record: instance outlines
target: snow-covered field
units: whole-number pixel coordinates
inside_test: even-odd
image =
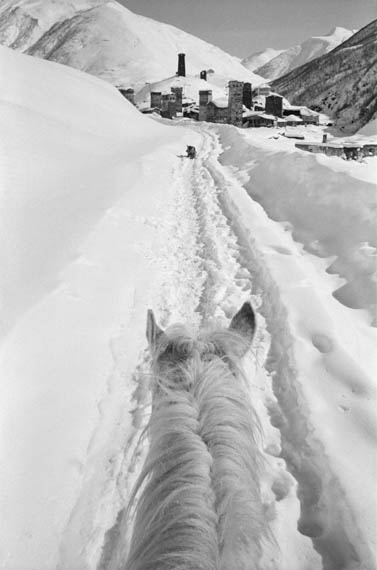
[[[109,85],[78,71],[4,50],[0,50],[0,70],[7,79],[0,94],[1,276],[0,416],[1,420],[0,517],[0,567],[6,570],[113,570],[109,561],[130,536],[118,536],[122,512],[143,460],[146,445],[138,439],[149,414],[148,367],[145,334],[146,309],[152,306],[162,327],[179,320],[195,327],[214,320],[225,325],[244,300],[251,299],[258,312],[259,330],[253,352],[243,361],[251,395],[263,427],[262,449],[266,467],[261,483],[268,522],[277,543],[266,545],[261,570],[373,570],[376,566],[376,431],[375,340],[372,294],[375,253],[375,158],[361,164],[311,155],[295,150],[291,140],[270,138],[275,130],[241,131],[231,127],[178,121],[174,124],[143,117]],[[199,149],[195,162],[181,157],[188,143]]]

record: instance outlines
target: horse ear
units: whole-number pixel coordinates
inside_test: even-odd
[[[230,324],[229,328],[240,334],[244,338],[248,345],[246,351],[252,343],[256,327],[256,319],[254,311],[250,303],[246,301],[242,306],[240,310],[234,315]]]
[[[153,312],[150,308],[147,313],[147,323],[146,334],[149,345],[152,350],[156,348],[158,340],[164,332],[158,325],[155,319],[155,317]]]

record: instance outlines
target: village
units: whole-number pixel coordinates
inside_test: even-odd
[[[316,141],[306,142],[302,129],[296,128],[310,125],[331,127],[334,123],[329,117],[305,106],[293,105],[285,98],[277,93],[273,92],[269,84],[258,85],[255,89],[250,82],[231,80],[228,84],[228,96],[213,96],[212,89],[199,89],[197,99],[185,96],[184,87],[175,85],[170,87],[170,92],[147,90],[150,100],[140,103],[136,101],[134,88],[118,88],[122,95],[140,110],[144,114],[157,114],[163,118],[172,120],[176,118],[183,117],[198,121],[233,125],[240,128],[284,128],[284,136],[288,138],[297,139],[296,147],[307,152],[320,153],[330,156],[338,156],[345,159],[359,160],[364,157],[377,155],[377,143],[362,144],[358,141],[340,141],[328,140],[328,133],[323,133],[321,142]],[[180,78],[186,78],[186,54],[178,53],[178,65],[175,77]],[[200,71],[200,80],[207,82],[208,77],[215,73],[211,69]]]

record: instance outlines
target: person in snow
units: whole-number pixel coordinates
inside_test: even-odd
[[[196,157],[196,150],[194,146],[187,145],[186,151],[187,157],[192,159]]]

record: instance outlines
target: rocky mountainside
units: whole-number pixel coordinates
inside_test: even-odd
[[[203,69],[212,69],[220,75],[229,78],[251,81],[254,85],[261,82],[261,78],[251,73],[241,64],[239,59],[210,44],[175,27],[133,13],[114,0],[2,0],[0,6],[0,43],[29,54],[71,66],[90,73],[117,85],[140,87],[147,82],[157,81],[173,75],[177,68],[177,53],[186,52],[187,74],[197,74]]]
[[[337,125],[346,132],[351,134],[357,131],[375,117],[377,113],[377,20],[375,20],[330,52],[294,70],[271,83],[273,89],[287,98],[294,104],[305,105],[313,109],[327,113],[337,119]]]
[[[312,37],[300,44],[293,46],[274,55],[272,50],[272,57],[268,59],[263,63],[252,69],[259,75],[270,81],[275,79],[312,60],[327,53],[352,36],[355,31],[351,31],[340,27],[336,27],[324,36]],[[251,70],[247,62],[254,59],[252,55],[241,62]],[[266,50],[266,57],[270,50]]]

